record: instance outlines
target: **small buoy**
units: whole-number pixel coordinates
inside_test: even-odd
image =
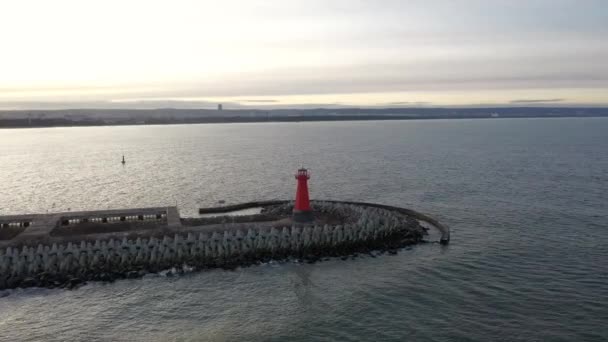
[[[121,163],[124,165],[126,163],[124,155],[123,154]]]

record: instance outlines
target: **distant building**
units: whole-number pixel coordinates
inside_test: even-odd
[[[218,104],[217,110],[220,111],[224,110],[223,109],[223,105],[222,104]]]

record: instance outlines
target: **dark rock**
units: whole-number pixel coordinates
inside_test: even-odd
[[[126,278],[131,279],[132,279],[140,277],[140,273],[137,271],[130,271],[126,273]]]
[[[97,278],[97,280],[103,281],[107,281],[109,282],[113,281],[113,279],[110,274],[104,272],[100,274],[99,274]]]
[[[30,287],[37,286],[39,283],[40,282],[36,279],[31,277],[27,277],[29,278],[25,278],[21,283],[21,286],[24,287]]]
[[[81,279],[77,278],[70,278],[67,283],[63,286],[69,289],[74,289],[80,285],[83,281]]]
[[[0,289],[4,289],[8,288],[7,285],[6,279],[2,278],[0,278]]]
[[[4,288],[12,289],[18,287],[20,282],[19,283],[19,279],[13,278],[11,277],[6,280],[6,287]]]
[[[222,269],[232,271],[236,270],[237,266],[234,264],[226,264],[221,267]]]

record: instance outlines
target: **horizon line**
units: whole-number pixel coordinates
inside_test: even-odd
[[[404,107],[386,106],[351,106],[329,107],[320,106],[318,107],[286,107],[282,108],[272,107],[262,108],[258,107],[244,108],[227,108],[225,107],[220,110],[216,108],[203,107],[193,108],[165,107],[141,108],[116,107],[118,108],[90,107],[58,108],[30,108],[8,109],[0,108],[0,112],[15,112],[38,111],[71,111],[80,110],[84,111],[95,110],[115,111],[128,110],[146,111],[163,110],[177,110],[181,111],[192,110],[198,110],[223,112],[232,111],[275,111],[296,110],[300,111],[323,110],[334,111],[360,109],[375,110],[405,110],[456,109],[460,110],[473,109],[477,110],[482,109],[608,109],[608,104],[596,105],[564,105],[542,106],[538,106],[530,105],[526,106],[500,105],[478,105],[431,106]]]

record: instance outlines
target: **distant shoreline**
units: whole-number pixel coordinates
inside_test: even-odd
[[[112,126],[139,125],[200,124],[279,122],[312,122],[359,121],[416,120],[459,119],[539,118],[607,117],[608,117],[608,108],[479,108],[455,109],[441,108],[371,109],[339,109],[273,110],[269,111],[253,110],[228,110],[222,111],[210,110],[167,109],[145,110],[96,110],[92,109],[68,110],[0,111],[0,129],[62,127]]]

